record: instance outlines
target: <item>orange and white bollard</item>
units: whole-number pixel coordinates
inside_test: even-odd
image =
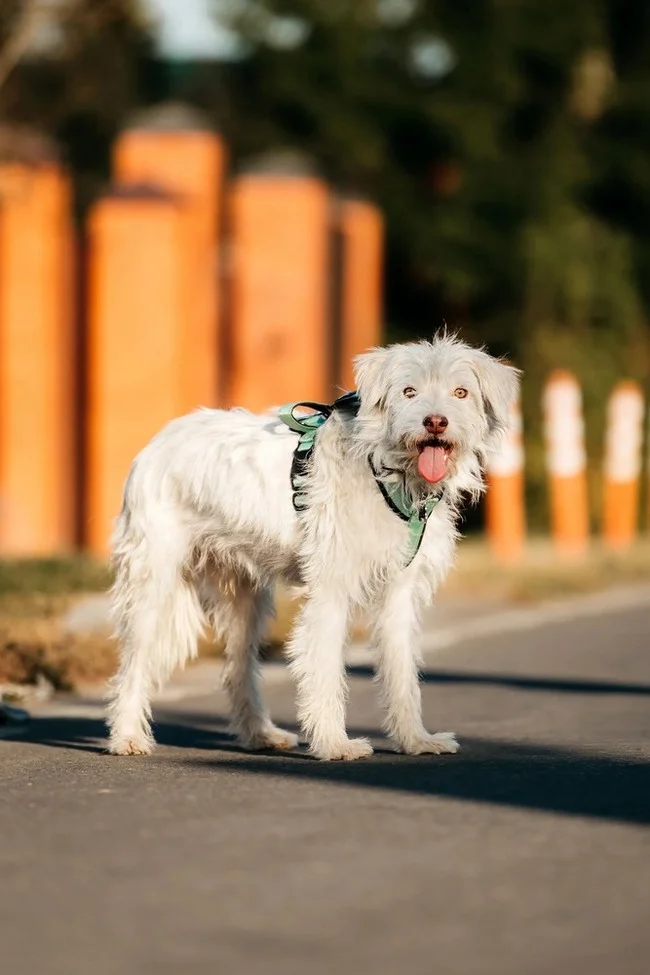
[[[606,545],[613,549],[625,549],[633,543],[637,530],[638,521],[640,477],[642,461],[643,425],[645,408],[642,390],[635,381],[622,381],[615,386],[608,403],[605,454],[603,502],[603,535]]]
[[[500,449],[491,459],[488,466],[488,488],[486,498],[486,524],[489,543],[495,557],[500,563],[509,564],[517,562],[522,556],[526,532],[524,466],[523,423],[520,404],[515,400],[510,409],[511,422],[509,430],[504,436]]]
[[[544,428],[550,496],[551,525],[553,541],[558,552],[568,556],[582,555],[587,548],[589,536],[589,519],[586,471],[586,457],[581,389],[576,377],[569,371],[559,370],[552,373],[547,382],[543,398]]]

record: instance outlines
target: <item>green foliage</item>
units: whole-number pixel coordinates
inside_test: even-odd
[[[224,8],[252,45],[248,55],[226,71],[222,111],[237,154],[246,154],[289,142],[313,155],[337,186],[362,191],[378,199],[387,214],[398,289],[389,293],[391,318],[400,319],[404,287],[416,280],[421,302],[413,326],[426,329],[433,318],[467,321],[500,337],[501,344],[511,345],[522,296],[522,256],[518,245],[522,228],[530,220],[545,219],[566,196],[577,197],[588,166],[580,123],[571,114],[569,102],[578,57],[587,47],[602,43],[606,17],[605,5],[581,0],[575,4],[476,0],[461,4],[446,0],[434,4],[393,0],[334,3],[329,0],[234,0]],[[305,24],[305,41],[289,50],[277,47],[277,26],[289,17]]]
[[[111,141],[128,113],[137,107],[141,98],[141,65],[150,53],[150,42],[137,0],[65,0],[59,6],[60,13],[53,46],[46,56],[28,46],[0,89],[0,122],[32,127],[52,137],[62,145],[65,157],[75,171],[78,201],[83,208],[99,190],[107,175]],[[21,16],[26,3],[3,0],[0,13],[0,50],[4,50],[25,24]]]
[[[8,559],[0,560],[0,601],[9,596],[41,594],[49,596],[82,592],[98,592],[107,589],[111,582],[111,575],[105,563],[96,561],[84,556],[71,556],[67,558],[33,559]]]

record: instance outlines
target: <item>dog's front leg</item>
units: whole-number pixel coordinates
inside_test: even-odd
[[[409,754],[433,753],[439,754],[456,752],[460,748],[453,733],[445,732],[430,735],[423,726],[418,668],[419,615],[412,577],[406,574],[390,585],[376,623],[375,638],[379,653],[379,675],[386,712],[385,729],[400,751]]]
[[[323,584],[316,587],[302,608],[288,648],[292,671],[297,683],[298,714],[302,729],[313,755],[323,760],[350,760],[367,757],[372,754],[372,746],[366,738],[348,739],[345,723],[346,688],[345,684],[344,651],[347,636],[349,609],[347,596],[338,588],[329,589]]]

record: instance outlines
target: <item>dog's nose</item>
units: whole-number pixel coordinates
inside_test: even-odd
[[[436,436],[443,434],[449,423],[448,418],[442,415],[436,414],[434,415],[430,415],[424,418],[423,424],[429,434]]]

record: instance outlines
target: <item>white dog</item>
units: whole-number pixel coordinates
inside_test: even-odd
[[[452,733],[429,734],[423,727],[418,676],[418,617],[451,566],[456,539],[456,506],[463,495],[478,496],[482,487],[481,468],[507,423],[518,380],[516,370],[446,334],[427,341],[374,349],[355,360],[359,402],[335,410],[319,429],[293,499],[291,471],[299,436],[274,415],[256,416],[242,410],[201,410],[171,422],[138,455],[129,474],[114,541],[115,582],[113,598],[122,658],[109,707],[110,749],[115,754],[148,754],[154,745],[150,724],[150,695],[173,671],[194,656],[206,619],[225,640],[225,683],[231,703],[233,728],[245,748],[292,748],[298,739],[273,724],[259,695],[258,643],[272,610],[272,589],[278,579],[303,584],[307,596],[287,649],[297,686],[299,719],[312,754],[322,759],[357,759],[372,754],[370,742],[346,736],[344,651],[351,611],[358,607],[374,610],[378,668],[386,711],[385,729],[399,750],[410,754],[455,752],[459,747]]]

